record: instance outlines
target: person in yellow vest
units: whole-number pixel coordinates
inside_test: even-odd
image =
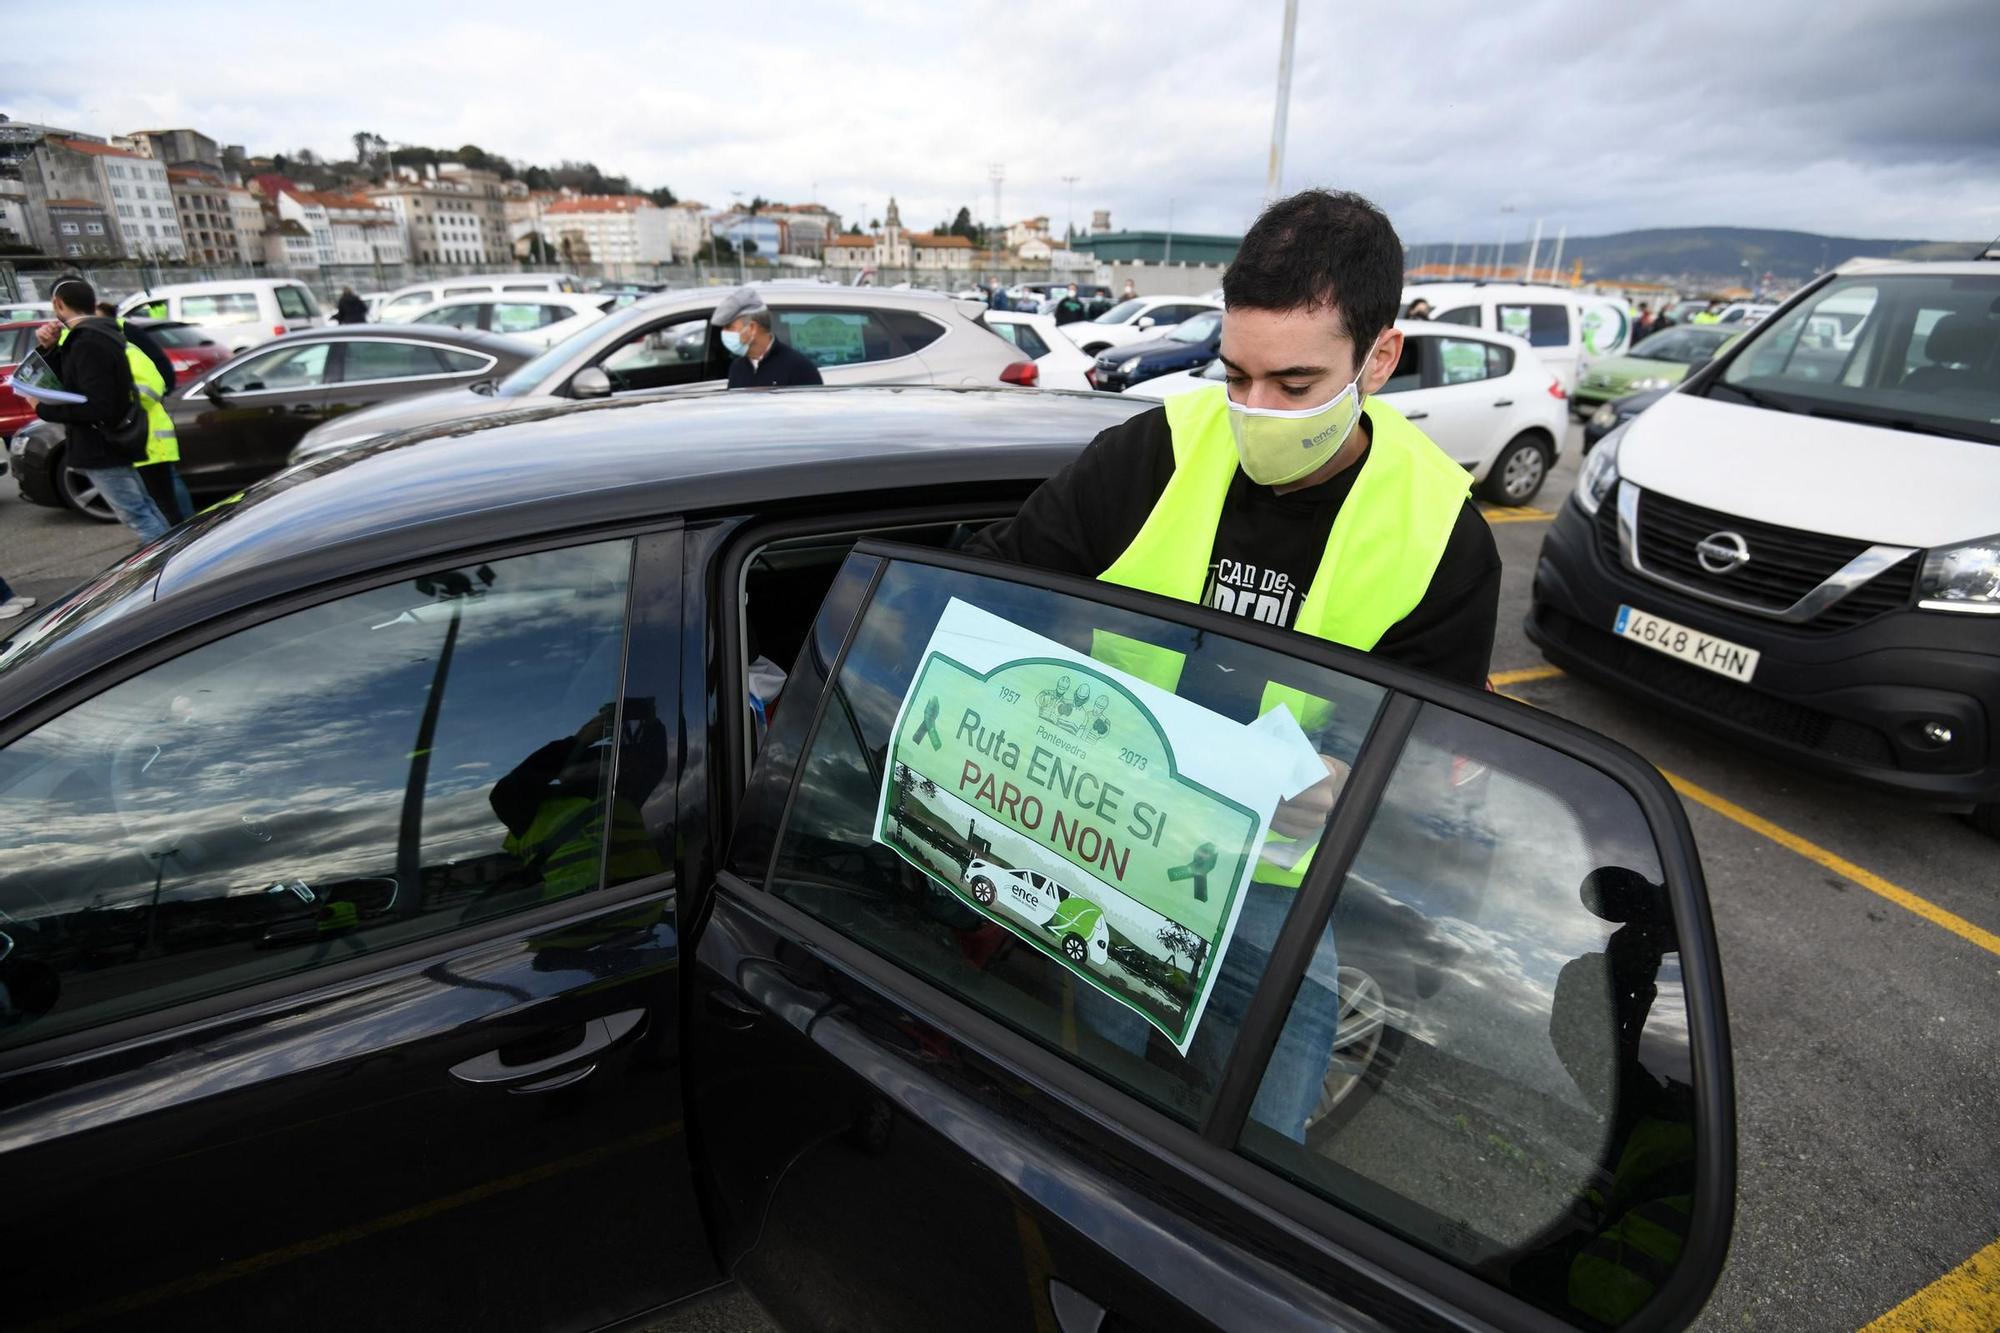
[[[159,342],[146,330],[118,316],[112,303],[98,302],[96,314],[112,320],[127,341],[127,358],[134,371],[135,388],[147,403],[149,431],[147,456],[133,464],[160,512],[170,525],[193,516],[192,499],[178,471],[179,452],[175,427],[165,405],[166,396],[177,386],[177,374]],[[134,354],[141,354],[155,373],[148,377]]]
[[[132,466],[144,453],[114,442],[118,423],[127,420],[137,381],[126,341],[115,323],[95,315],[96,295],[88,281],[68,276],[54,284],[49,296],[56,323],[37,329],[37,347],[65,390],[82,396],[82,403],[37,402],[37,416],[66,426],[65,465],[84,474],[125,525],[148,543],[164,533],[168,524]],[[148,423],[153,421],[149,402]]]
[[[553,900],[597,888],[602,849],[606,883],[616,884],[662,872],[666,865],[646,832],[638,805],[659,775],[644,757],[653,748],[664,750],[663,729],[657,746],[647,744],[659,723],[645,715],[637,700],[627,702],[640,740],[628,748],[610,808],[610,846],[605,847],[606,803],[602,797],[609,764],[615,703],[607,703],[573,734],[542,745],[493,786],[488,802],[508,830],[502,848],[541,881],[543,898]]]
[[[1102,433],[1066,468],[1034,492],[1014,519],[976,536],[967,551],[1161,594],[1368,651],[1470,687],[1486,683],[1497,617],[1501,565],[1491,533],[1470,497],[1470,475],[1377,394],[1403,360],[1403,336],[1392,326],[1401,298],[1404,250],[1387,216],[1360,195],[1315,189],[1276,201],[1258,218],[1224,277],[1220,355],[1227,383],[1183,393]],[[1223,1058],[1347,771],[1341,760],[1323,755],[1329,778],[1278,809],[1271,844],[1307,843],[1261,862],[1191,1056],[1216,1064]],[[1255,1118],[1301,1141],[1320,1096],[1337,1031],[1338,996],[1331,948],[1320,948],[1253,1108]],[[1092,654],[1160,686],[1199,698],[1211,683],[1182,681],[1178,654],[1099,632]],[[1234,703],[1245,721],[1283,702],[1312,734],[1329,719],[1330,704],[1272,684]],[[1098,1032],[1130,1048],[1146,1036],[1123,1009],[1089,1001]]]

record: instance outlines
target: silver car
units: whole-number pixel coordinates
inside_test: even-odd
[[[289,457],[292,464],[352,447],[400,430],[570,400],[715,390],[724,387],[731,359],[708,320],[717,300],[732,288],[666,292],[617,311],[553,346],[497,382],[425,395],[342,415],[305,435]],[[931,293],[778,282],[756,285],[773,311],[777,337],[814,359],[826,384],[1035,385],[1035,363],[984,325],[982,302]]]

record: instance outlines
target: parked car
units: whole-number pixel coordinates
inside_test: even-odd
[[[47,302],[0,302],[0,322],[9,323],[21,321],[45,321],[53,317],[52,306]]]
[[[545,292],[570,293],[583,291],[583,284],[572,275],[551,273],[509,273],[505,274],[469,275],[406,285],[388,292],[371,311],[372,318],[392,322],[401,316],[450,298],[507,293],[526,293]]]
[[[286,334],[324,325],[327,321],[311,291],[303,283],[289,279],[245,278],[158,286],[130,295],[117,305],[118,315],[174,320],[200,327],[203,332],[236,353]]]
[[[1749,302],[1736,302],[1725,306],[1716,316],[1715,323],[1724,326],[1735,325],[1741,327],[1753,325],[1777,310],[1776,304]]]
[[[1431,303],[1433,322],[1452,323],[1495,331],[1526,339],[1568,393],[1576,387],[1580,374],[1598,359],[1618,355],[1630,344],[1632,319],[1621,300],[1546,285],[1476,282],[1444,282],[1407,286],[1403,293],[1404,309],[1419,296]]]
[[[1208,310],[1192,316],[1169,329],[1164,337],[1127,344],[1099,354],[1089,372],[1090,387],[1115,393],[1163,375],[1198,369],[1214,362],[1219,352],[1222,317],[1221,310]]]
[[[1631,393],[1602,404],[1593,412],[1584,424],[1583,453],[1587,455],[1606,435],[1671,392],[1671,388],[1658,388]]]
[[[208,372],[183,378],[166,400],[181,452],[180,472],[196,498],[224,497],[284,466],[288,454],[312,427],[374,405],[499,378],[528,362],[537,349],[511,339],[455,329],[336,325],[276,340]],[[9,445],[23,498],[38,504],[66,507],[100,521],[116,521],[114,512],[84,474],[65,464],[66,438],[61,426],[37,420],[18,431]]]
[[[1399,320],[1395,326],[1405,334],[1402,359],[1380,393],[1470,473],[1484,497],[1502,505],[1530,504],[1559,459],[1567,424],[1566,399],[1560,385],[1522,339],[1433,322]],[[1226,367],[1218,360],[1197,371],[1165,375],[1132,386],[1127,393],[1157,399],[1226,380]]]
[[[1705,363],[1744,330],[1740,324],[1673,327],[1647,337],[1624,355],[1596,361],[1579,379],[1571,398],[1573,412],[1586,417],[1610,400],[1645,390],[1667,388],[1680,382],[1690,370]]]
[[[1095,318],[1064,326],[1063,331],[1088,355],[1095,357],[1111,347],[1158,338],[1164,335],[1167,329],[1203,312],[1221,310],[1221,303],[1204,297],[1155,296],[1133,298],[1119,303]]]
[[[616,294],[511,293],[457,297],[387,316],[382,323],[448,327],[491,332],[548,348],[598,321],[618,305]]]
[[[470,387],[359,412],[308,433],[293,457],[297,461],[433,422],[465,420],[570,400],[713,390],[724,386],[731,358],[708,319],[724,289],[712,288],[663,294],[614,313],[540,355],[493,386]],[[1034,361],[980,322],[985,306],[936,294],[803,283],[758,284],[775,316],[777,336],[814,359],[827,384],[1036,385],[1039,373]]]
[[[1527,632],[1552,662],[1645,699],[1649,705],[1796,763],[1968,815],[1976,827],[2000,836],[2000,505],[2000,265],[1973,263],[1860,263],[1833,272],[1801,292],[1658,402],[1601,440],[1543,545]],[[1825,313],[1867,307],[1849,344],[1806,337],[1814,325],[1841,327]],[[1884,460],[1893,460],[1894,485],[1884,485]]]
[[[1021,311],[988,311],[983,316],[986,327],[1033,359],[1038,371],[1037,384],[1041,388],[1088,391],[1091,387],[1086,377],[1092,363],[1061,330],[1051,316]]]
[[[234,355],[227,345],[211,336],[199,326],[172,320],[127,319],[127,326],[144,331],[157,342],[175,372],[178,383],[222,364]]]
[[[0,1253],[10,1321],[215,1328],[609,1328],[732,1278],[786,1329],[910,1329],[1138,1328],[1687,1326],[1724,1263],[1734,1206],[1733,1082],[1717,950],[1698,860],[1678,799],[1637,755],[1544,713],[1363,654],[1196,606],[961,555],[960,545],[1137,405],[1118,396],[856,388],[562,405],[415,435],[275,478],[182,526],[51,606],[0,648],[0,1108],[9,1208],[32,1219]],[[1337,701],[1321,743],[1353,767],[1294,905],[1249,1007],[1208,1004],[1188,1056],[1156,1035],[1141,1053],[1108,1038],[1078,971],[875,841],[889,734],[934,625],[953,602],[1081,648],[1095,629],[1177,645],[1211,706],[1247,720],[1268,678]],[[1344,1121],[1322,1116],[1302,1140],[1267,1127],[1255,1100],[1294,994],[1339,987]],[[745,676],[758,656],[791,668],[760,742]],[[1473,840],[1495,850],[1477,883],[1440,877],[1438,856]],[[1665,1236],[1633,1271],[1600,1258],[1642,1220]],[[1479,805],[1458,799],[1461,760],[1490,770]],[[1262,956],[1256,931],[1223,946]]]
[[[0,441],[6,440],[27,423],[36,419],[35,405],[29,400],[13,392],[6,382],[17,366],[35,347],[35,330],[48,321],[45,317],[0,322]]]

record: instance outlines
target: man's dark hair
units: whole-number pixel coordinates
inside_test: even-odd
[[[95,306],[95,313],[102,317],[116,317],[116,308],[112,303],[99,301]]]
[[[94,312],[97,297],[93,287],[82,278],[67,277],[58,281],[51,289],[51,299],[60,299],[68,309],[86,313]]]
[[[1359,357],[1394,320],[1401,300],[1404,250],[1388,218],[1368,200],[1351,192],[1312,189],[1275,201],[1256,219],[1223,277],[1224,306],[1275,311],[1336,307]]]

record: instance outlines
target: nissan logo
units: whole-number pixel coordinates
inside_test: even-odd
[[[1730,573],[1749,562],[1750,556],[1746,541],[1740,534],[1729,531],[1720,531],[1707,536],[1695,545],[1695,552],[1699,563],[1706,572],[1719,575]]]

